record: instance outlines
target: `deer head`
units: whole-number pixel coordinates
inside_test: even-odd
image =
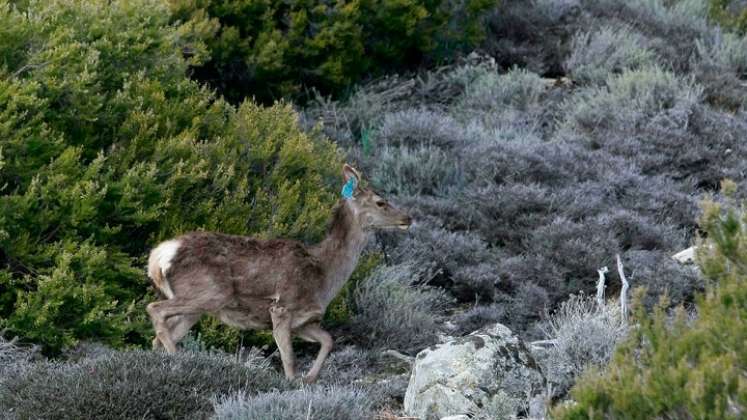
[[[411,217],[404,212],[394,207],[384,198],[370,189],[362,187],[360,174],[356,169],[346,163],[343,168],[343,175],[345,180],[345,184],[342,191],[342,195],[353,214],[357,222],[364,230],[379,229],[387,229],[396,228],[405,230],[409,228],[412,223]]]

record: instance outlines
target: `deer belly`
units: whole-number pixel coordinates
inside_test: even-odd
[[[237,309],[223,309],[216,314],[220,321],[230,326],[242,329],[266,329],[272,326],[270,317],[268,312],[265,314],[259,314],[253,311]]]

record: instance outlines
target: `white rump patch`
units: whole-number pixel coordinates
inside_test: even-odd
[[[171,262],[181,246],[181,242],[177,240],[170,240],[162,243],[156,248],[153,251],[153,256],[157,261],[163,275],[166,276],[167,272],[171,266]]]

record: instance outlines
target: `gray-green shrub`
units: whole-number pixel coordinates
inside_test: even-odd
[[[515,68],[506,73],[488,72],[481,75],[467,85],[466,89],[460,100],[455,106],[467,112],[482,111],[498,111],[506,107],[510,107],[525,111],[537,102],[546,89],[546,83],[536,74],[520,68]]]
[[[625,71],[619,75],[610,75],[605,86],[588,88],[573,96],[567,106],[569,110],[566,119],[564,128],[580,133],[588,133],[592,135],[599,133],[603,136],[608,136],[611,132],[619,133],[613,141],[658,120],[664,123],[668,122],[673,126],[684,123],[701,99],[702,88],[690,81],[657,67]]]
[[[415,352],[437,341],[437,334],[440,330],[439,323],[447,299],[443,291],[418,283],[426,273],[412,265],[403,264],[392,266],[382,266],[357,285],[353,292],[354,313],[350,323],[350,329],[370,347],[384,349],[394,349],[407,352]]]
[[[485,47],[496,59],[467,62],[410,78],[399,76],[358,88],[350,101],[332,102],[308,110],[313,115],[327,115],[324,131],[345,144],[370,172],[380,174],[374,186],[395,193],[394,201],[407,208],[418,222],[405,237],[387,236],[387,248],[394,263],[414,263],[432,270],[429,284],[445,288],[461,305],[480,305],[457,319],[467,330],[479,322],[500,322],[534,336],[534,324],[574,292],[593,292],[598,267],[614,265],[614,254],[621,254],[634,284],[648,286],[650,300],[667,291],[675,303],[692,301],[692,292],[702,287],[696,275],[672,262],[668,256],[688,246],[696,234],[697,195],[718,190],[718,181],[726,176],[747,184],[746,144],[747,116],[731,106],[727,113],[712,98],[722,76],[727,84],[739,82],[741,37],[719,37],[720,30],[708,24],[701,0],[670,2],[657,0],[613,1],[544,0],[533,2],[505,0],[488,24],[496,37]],[[406,156],[408,168],[437,160],[445,169],[426,165],[404,194],[404,176],[393,177],[398,155],[387,147],[366,147],[364,139],[387,131],[397,144],[428,143],[428,154]],[[594,82],[574,84],[565,79],[549,80],[564,75],[563,62],[600,69]],[[460,169],[460,182],[436,191],[424,175]],[[740,90],[729,90],[734,99],[744,98]],[[500,306],[500,314],[486,312]],[[514,63],[524,67],[507,71]],[[576,55],[571,48],[576,34]]]
[[[613,27],[605,26],[588,32],[577,33],[571,42],[571,53],[564,63],[564,67],[574,80],[583,83],[601,84],[612,74],[619,74],[624,70],[637,69],[654,64],[655,58],[653,51],[647,48],[648,40],[631,28],[626,26]]]
[[[476,299],[488,300],[493,297],[499,278],[495,270],[500,255],[487,248],[488,244],[477,235],[469,232],[453,232],[424,221],[411,229],[410,235],[400,241],[399,246],[391,252],[392,259],[397,263],[414,265],[431,274],[429,284],[444,287],[460,300],[469,301]]]
[[[680,77],[658,68],[639,69],[608,78],[606,86],[583,89],[567,101],[568,110],[560,136],[575,142],[580,142],[592,149],[601,149],[630,160],[645,174],[659,174],[678,180],[685,179],[699,187],[715,188],[723,177],[739,178],[745,169],[744,162],[738,157],[747,150],[739,135],[747,126],[743,115],[720,112],[703,103],[703,88],[688,77]]]
[[[465,142],[468,138],[464,137],[465,128],[448,114],[423,108],[419,109],[410,109],[384,114],[380,125],[376,130],[374,139],[376,147],[387,146],[405,146],[409,147],[426,146],[435,146],[441,148],[463,147]]]
[[[442,196],[448,193],[450,188],[458,187],[462,182],[461,168],[453,163],[447,152],[432,146],[418,145],[420,146],[384,147],[377,151],[378,159],[376,167],[371,171],[370,178],[373,185],[381,186],[382,190],[388,193],[402,195],[429,195]]]
[[[2,382],[7,379],[19,375],[31,366],[31,364],[36,357],[39,349],[35,347],[25,347],[18,345],[17,340],[9,340],[0,334],[0,387],[2,387]]]
[[[741,36],[729,33],[717,32],[697,40],[696,45],[698,56],[693,68],[698,81],[704,85],[706,94],[710,102],[729,109],[745,109],[747,105],[747,87],[744,82],[747,77],[747,35]]]
[[[259,394],[249,394],[241,392],[227,397],[218,398],[215,402],[215,414],[211,419],[218,420],[349,420],[367,419],[373,418],[375,414],[374,410],[377,402],[364,389],[353,386],[334,386],[328,387],[312,386],[296,390],[271,392]]]
[[[463,312],[458,313],[451,317],[452,322],[455,324],[457,333],[464,335],[475,331],[487,325],[498,323],[507,323],[507,319],[511,317],[507,305],[494,303],[487,305],[476,305]]]
[[[629,327],[622,318],[618,301],[613,299],[600,305],[592,298],[582,295],[571,295],[542,325],[546,338],[552,340],[552,344],[544,350],[536,353],[544,372],[554,388],[555,395],[564,395],[582,373],[591,366],[602,367],[609,362],[617,345],[626,337]]]
[[[255,357],[243,363],[237,363],[230,355],[183,352],[172,355],[149,351],[125,351],[83,360],[76,363],[42,362],[36,364],[21,374],[5,380],[0,388],[0,407],[21,419],[86,419],[95,418],[118,419],[161,419],[208,418],[213,412],[212,397],[242,390],[248,393],[264,392],[287,387],[286,382],[261,359]]]

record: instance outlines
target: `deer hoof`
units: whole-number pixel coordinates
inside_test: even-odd
[[[164,349],[164,347],[159,339],[157,337],[152,340],[152,347],[154,351],[160,350]]]
[[[318,377],[318,375],[307,375],[302,378],[302,382],[305,384],[311,384],[317,381]]]

